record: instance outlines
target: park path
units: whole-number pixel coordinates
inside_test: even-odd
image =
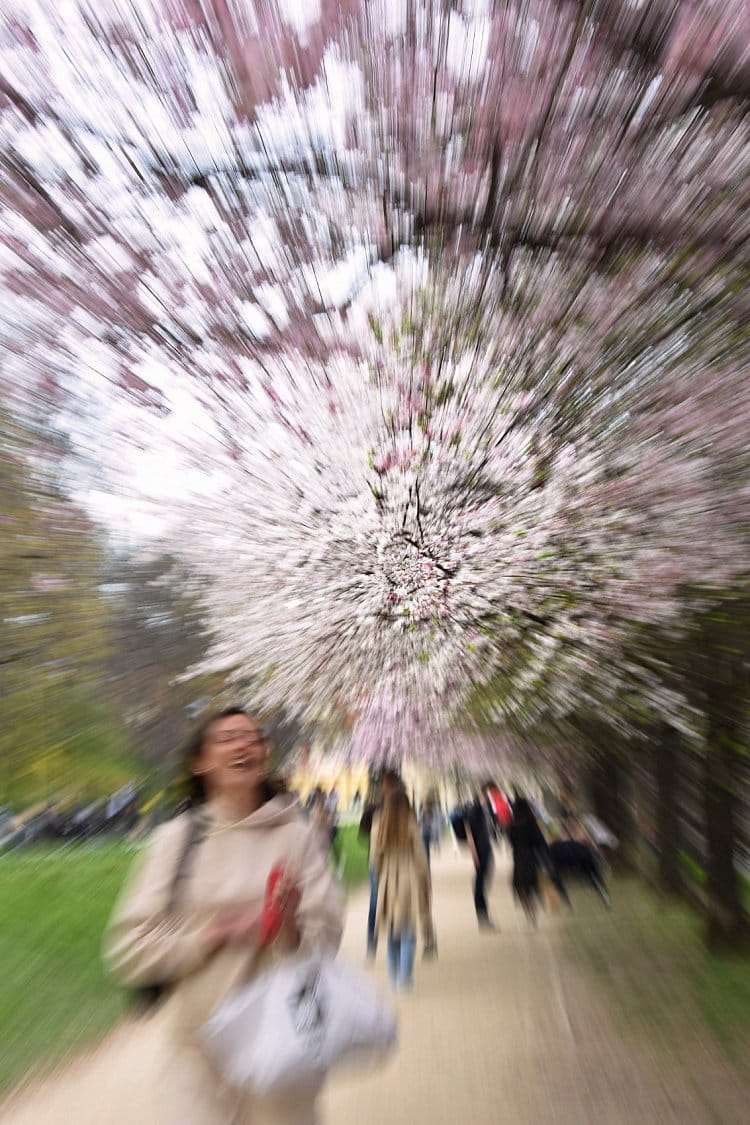
[[[569,955],[564,918],[543,919],[538,933],[529,933],[509,894],[506,862],[501,857],[490,903],[501,930],[496,934],[480,934],[475,925],[470,891],[471,873],[467,858],[447,847],[435,863],[434,894],[440,953],[438,961],[418,965],[415,994],[400,999],[400,1050],[384,1069],[340,1074],[330,1085],[322,1104],[324,1125],[452,1125],[456,1123],[540,1125],[666,1125],[738,1125],[747,1120],[748,1090],[728,1066],[708,1050],[687,1065],[684,1058],[641,1046],[624,1032],[583,969]],[[80,1059],[60,1075],[0,1108],[2,1125],[164,1125],[155,1119],[151,1091],[159,1030],[157,1020],[118,1029],[91,1057]],[[351,901],[344,950],[353,960],[362,960],[367,902],[361,892]],[[606,927],[613,925],[595,897],[580,893],[576,908],[606,935]]]

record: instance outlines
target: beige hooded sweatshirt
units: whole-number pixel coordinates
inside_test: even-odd
[[[156,830],[144,859],[130,881],[112,919],[105,941],[105,959],[112,970],[128,987],[166,983],[170,989],[162,1012],[167,1067],[165,1120],[210,1125],[228,1123],[285,1122],[305,1125],[315,1119],[311,1103],[260,1107],[225,1089],[203,1054],[196,1033],[232,989],[268,967],[286,951],[277,944],[268,952],[247,944],[228,945],[207,957],[203,940],[206,929],[226,908],[261,908],[269,875],[275,864],[282,864],[300,889],[301,898],[297,916],[302,952],[320,949],[337,950],[342,930],[342,900],[314,833],[294,800],[281,794],[239,823],[227,820],[216,806],[208,805],[170,821]],[[170,889],[189,828],[188,816],[203,817],[206,835],[193,847],[185,877],[179,883],[176,906],[171,917],[167,910]]]

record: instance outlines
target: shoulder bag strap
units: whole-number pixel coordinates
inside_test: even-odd
[[[172,914],[178,902],[180,883],[189,875],[190,861],[194,856],[195,850],[206,836],[206,827],[203,817],[194,811],[190,811],[187,815],[188,819],[188,826],[185,838],[172,878],[170,886],[167,907],[167,913]]]

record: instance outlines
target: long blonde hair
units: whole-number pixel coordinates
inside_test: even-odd
[[[411,845],[413,828],[413,812],[407,794],[402,790],[398,790],[385,800],[378,829],[378,849],[388,853],[403,853],[408,851]]]

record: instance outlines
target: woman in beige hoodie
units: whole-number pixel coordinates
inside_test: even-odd
[[[111,923],[105,943],[105,956],[113,971],[130,987],[167,986],[162,1011],[165,1057],[158,1120],[193,1125],[315,1125],[315,1095],[257,1101],[226,1086],[202,1050],[197,1032],[233,988],[269,967],[274,960],[296,950],[337,949],[342,929],[342,902],[317,840],[294,800],[271,789],[267,780],[269,749],[258,721],[240,709],[230,709],[204,723],[188,755],[194,790],[193,809],[157,829],[146,857],[127,889]],[[276,864],[283,865],[299,892],[289,900],[280,935],[270,948],[260,947],[259,923],[268,875]],[[185,863],[181,864],[190,832],[197,823],[199,831]]]

